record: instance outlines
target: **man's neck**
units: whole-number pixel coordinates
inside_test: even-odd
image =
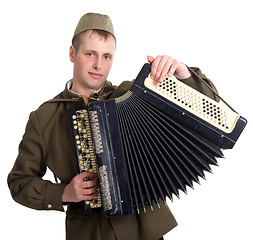
[[[103,87],[105,83],[97,89],[86,88],[83,86],[79,84],[72,80],[72,84],[70,88],[70,90],[74,92],[83,96],[91,97],[89,96],[91,95],[95,92],[99,92],[102,87]]]
[[[79,84],[73,81],[72,84],[71,91],[72,91],[79,94],[83,96],[85,96],[89,97],[96,89],[84,88],[83,86],[79,86]]]

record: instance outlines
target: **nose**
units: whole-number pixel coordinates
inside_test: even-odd
[[[100,70],[102,67],[102,61],[101,57],[97,57],[94,62],[93,66],[95,70]]]

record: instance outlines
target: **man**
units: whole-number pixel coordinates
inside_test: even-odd
[[[177,225],[175,220],[168,207],[161,202],[161,208],[156,207],[152,210],[148,208],[146,213],[143,212],[116,218],[106,218],[100,211],[95,211],[91,214],[84,212],[82,204],[77,204],[84,200],[90,200],[97,196],[97,176],[89,171],[78,174],[78,168],[69,114],[69,108],[74,105],[79,104],[70,100],[78,98],[83,100],[83,104],[92,101],[121,96],[130,88],[132,82],[124,82],[117,88],[107,81],[107,77],[111,68],[116,47],[116,40],[110,17],[103,15],[90,13],[83,16],[80,20],[75,31],[70,49],[70,60],[73,64],[73,79],[67,83],[64,91],[55,97],[55,100],[42,104],[38,109],[30,114],[25,133],[19,147],[19,154],[13,168],[8,177],[8,182],[11,193],[15,201],[28,207],[36,209],[64,211],[63,204],[69,204],[66,219],[66,238],[70,240],[93,239],[116,239],[120,240],[127,239],[135,240],[139,239],[152,240],[157,240]],[[152,64],[151,75],[156,83],[162,82],[166,75],[174,75],[179,79],[210,96],[214,98],[212,92],[193,77],[185,65],[168,56],[159,56],[155,58],[148,56],[148,61]],[[42,179],[47,167],[60,179],[61,183],[57,184]],[[201,75],[211,86],[213,85],[205,76]],[[199,70],[194,68],[197,73],[201,74]],[[87,177],[90,181],[84,181]]]

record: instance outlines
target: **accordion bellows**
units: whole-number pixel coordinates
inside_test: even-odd
[[[73,107],[70,111],[72,120],[78,160],[80,171],[94,171],[99,173],[100,193],[99,198],[89,201],[85,201],[86,210],[88,211],[101,206],[107,217],[131,214],[134,210],[138,212],[148,206],[152,208],[154,204],[159,205],[160,200],[166,202],[166,197],[172,200],[173,195],[179,196],[179,190],[186,192],[187,186],[193,187],[193,182],[199,182],[199,177],[205,178],[205,171],[211,172],[210,165],[217,165],[217,158],[223,157],[221,148],[232,148],[246,125],[246,120],[240,116],[227,106],[216,102],[193,89],[174,78],[168,78],[158,86],[154,85],[148,76],[150,72],[150,64],[145,64],[136,79],[131,89],[124,95],[119,98],[91,103],[87,106]]]

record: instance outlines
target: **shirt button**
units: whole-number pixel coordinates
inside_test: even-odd
[[[51,204],[47,204],[49,205],[47,206],[49,209],[53,207],[52,206]]]

